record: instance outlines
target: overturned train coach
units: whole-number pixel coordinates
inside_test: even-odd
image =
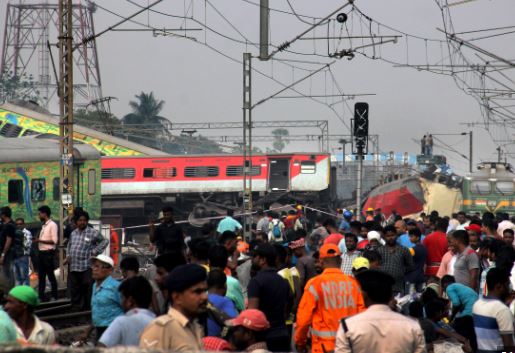
[[[149,217],[156,216],[163,205],[170,204],[177,210],[178,218],[189,218],[191,224],[196,219],[219,215],[227,208],[239,209],[242,203],[243,175],[243,157],[239,155],[194,155],[190,156],[142,157],[103,157],[102,162],[102,213],[107,218],[119,217],[123,209],[123,220],[119,221],[126,226],[148,221]],[[252,156],[251,175],[254,207],[267,207],[274,203],[306,202],[312,204],[322,204],[330,199],[330,155],[323,153],[293,153],[289,154],[261,154]]]

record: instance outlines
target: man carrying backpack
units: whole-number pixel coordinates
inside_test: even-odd
[[[13,242],[13,254],[14,258],[13,262],[13,266],[16,285],[30,285],[29,274],[29,258],[32,242],[32,235],[30,231],[25,228],[24,218],[17,218],[15,222],[16,226],[15,236]]]
[[[269,229],[269,242],[281,242],[285,239],[283,239],[283,234],[285,227],[284,223],[280,220],[278,215],[279,214],[275,213],[272,216],[272,221],[270,222]]]

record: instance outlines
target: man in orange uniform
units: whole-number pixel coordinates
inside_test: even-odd
[[[295,342],[298,352],[303,353],[307,351],[306,345],[309,331],[311,332],[312,342],[312,353],[323,353],[334,351],[336,334],[341,319],[365,310],[365,307],[359,284],[354,278],[344,274],[340,269],[341,259],[341,252],[336,244],[326,244],[321,247],[319,254],[324,270],[321,274],[308,281],[305,287],[299,306],[296,323]]]

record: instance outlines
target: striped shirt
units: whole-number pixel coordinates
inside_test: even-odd
[[[513,316],[508,307],[502,302],[495,298],[487,298],[478,299],[473,306],[473,317],[475,332],[477,337],[478,349],[478,353],[497,352],[500,350],[503,345],[501,335],[514,334]]]
[[[344,252],[341,257],[342,258],[341,269],[344,274],[348,275],[352,275],[352,264],[354,260],[356,258],[361,256],[361,252],[356,250],[352,252]]]

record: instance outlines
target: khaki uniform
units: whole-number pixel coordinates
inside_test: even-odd
[[[163,349],[178,352],[190,352],[203,350],[202,343],[203,331],[201,326],[195,321],[191,321],[174,308],[170,308],[167,314],[160,316],[152,321],[145,329],[142,334],[140,340],[140,348],[148,348]]]

